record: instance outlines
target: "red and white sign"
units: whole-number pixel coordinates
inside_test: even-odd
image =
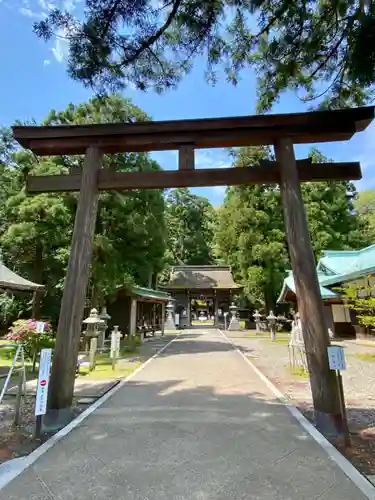
[[[47,405],[48,390],[50,375],[51,364],[52,354],[52,349],[42,349],[40,356],[39,370],[37,390],[36,396],[35,411],[35,416],[43,415],[46,413]]]

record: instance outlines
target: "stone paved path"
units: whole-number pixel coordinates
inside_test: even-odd
[[[229,499],[288,500],[319,500],[329,499],[363,500],[364,496],[273,396],[265,385],[217,330],[191,330],[180,336],[157,358],[152,361],[81,424],[0,492],[0,500],[36,500],[67,499],[126,500],[225,500]]]

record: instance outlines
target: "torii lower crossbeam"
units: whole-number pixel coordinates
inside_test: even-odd
[[[260,167],[225,168],[152,172],[116,172],[109,169],[103,169],[99,171],[97,185],[98,191],[144,189],[157,189],[187,187],[223,186],[264,183],[280,183],[280,171],[279,166],[275,161]],[[341,180],[359,180],[362,176],[359,162],[341,163],[311,163],[306,160],[297,161],[299,182],[314,181]],[[27,180],[27,192],[32,193],[80,191],[81,173],[76,174],[45,176],[29,176]]]

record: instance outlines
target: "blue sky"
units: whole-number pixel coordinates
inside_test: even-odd
[[[0,125],[10,125],[17,119],[25,120],[34,118],[38,121],[44,118],[50,109],[62,110],[70,103],[78,103],[88,99],[92,93],[79,84],[70,80],[66,74],[65,64],[67,53],[66,44],[61,40],[54,40],[47,44],[36,37],[32,31],[33,22],[42,18],[52,6],[62,6],[73,10],[82,7],[82,0],[0,0],[0,25],[1,69],[0,88],[1,92]],[[213,117],[253,114],[255,110],[256,94],[255,76],[250,70],[243,73],[240,84],[236,87],[226,82],[223,76],[220,83],[213,87],[204,82],[204,61],[198,59],[193,70],[184,80],[177,90],[171,91],[160,96],[152,92],[144,93],[130,89],[123,93],[156,120]],[[375,188],[375,156],[373,152],[373,144],[375,140],[375,122],[364,132],[356,135],[351,141],[318,145],[320,150],[335,161],[362,161],[363,179],[357,183],[358,189],[366,189]],[[224,150],[198,150],[196,154],[197,168],[208,168],[229,166],[231,161]],[[287,113],[307,110],[306,106],[292,93],[283,95],[273,112]],[[164,169],[177,169],[177,155],[173,152],[160,152],[152,154]],[[209,198],[215,205],[220,204],[225,190],[219,187],[195,189],[194,191]],[[311,146],[296,146],[297,157],[305,157]]]

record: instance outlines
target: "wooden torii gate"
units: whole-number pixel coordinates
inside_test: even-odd
[[[374,117],[374,106],[352,109],[291,114],[245,116],[239,117],[173,121],[62,126],[13,126],[14,137],[21,145],[39,155],[56,155],[85,154],[82,172],[55,176],[29,176],[27,186],[29,193],[72,191],[80,191],[67,273],[61,306],[51,379],[49,408],[62,410],[70,407],[72,402],[77,354],[92,253],[92,245],[100,190],[121,190],[263,183],[279,183],[281,192],[287,237],[307,355],[314,406],[318,417],[318,424],[322,429],[327,422],[337,421],[339,408],[334,372],[329,370],[327,352],[329,340],[318,283],[313,252],[300,187],[300,181],[343,180],[361,179],[360,163],[335,163],[313,164],[307,160],[295,161],[294,144],[349,140],[356,132],[365,130]],[[264,162],[258,167],[195,170],[194,150],[202,148],[235,147],[273,144],[277,162]],[[108,153],[153,151],[158,150],[179,150],[178,171],[144,172],[118,172],[101,168],[103,155]]]

